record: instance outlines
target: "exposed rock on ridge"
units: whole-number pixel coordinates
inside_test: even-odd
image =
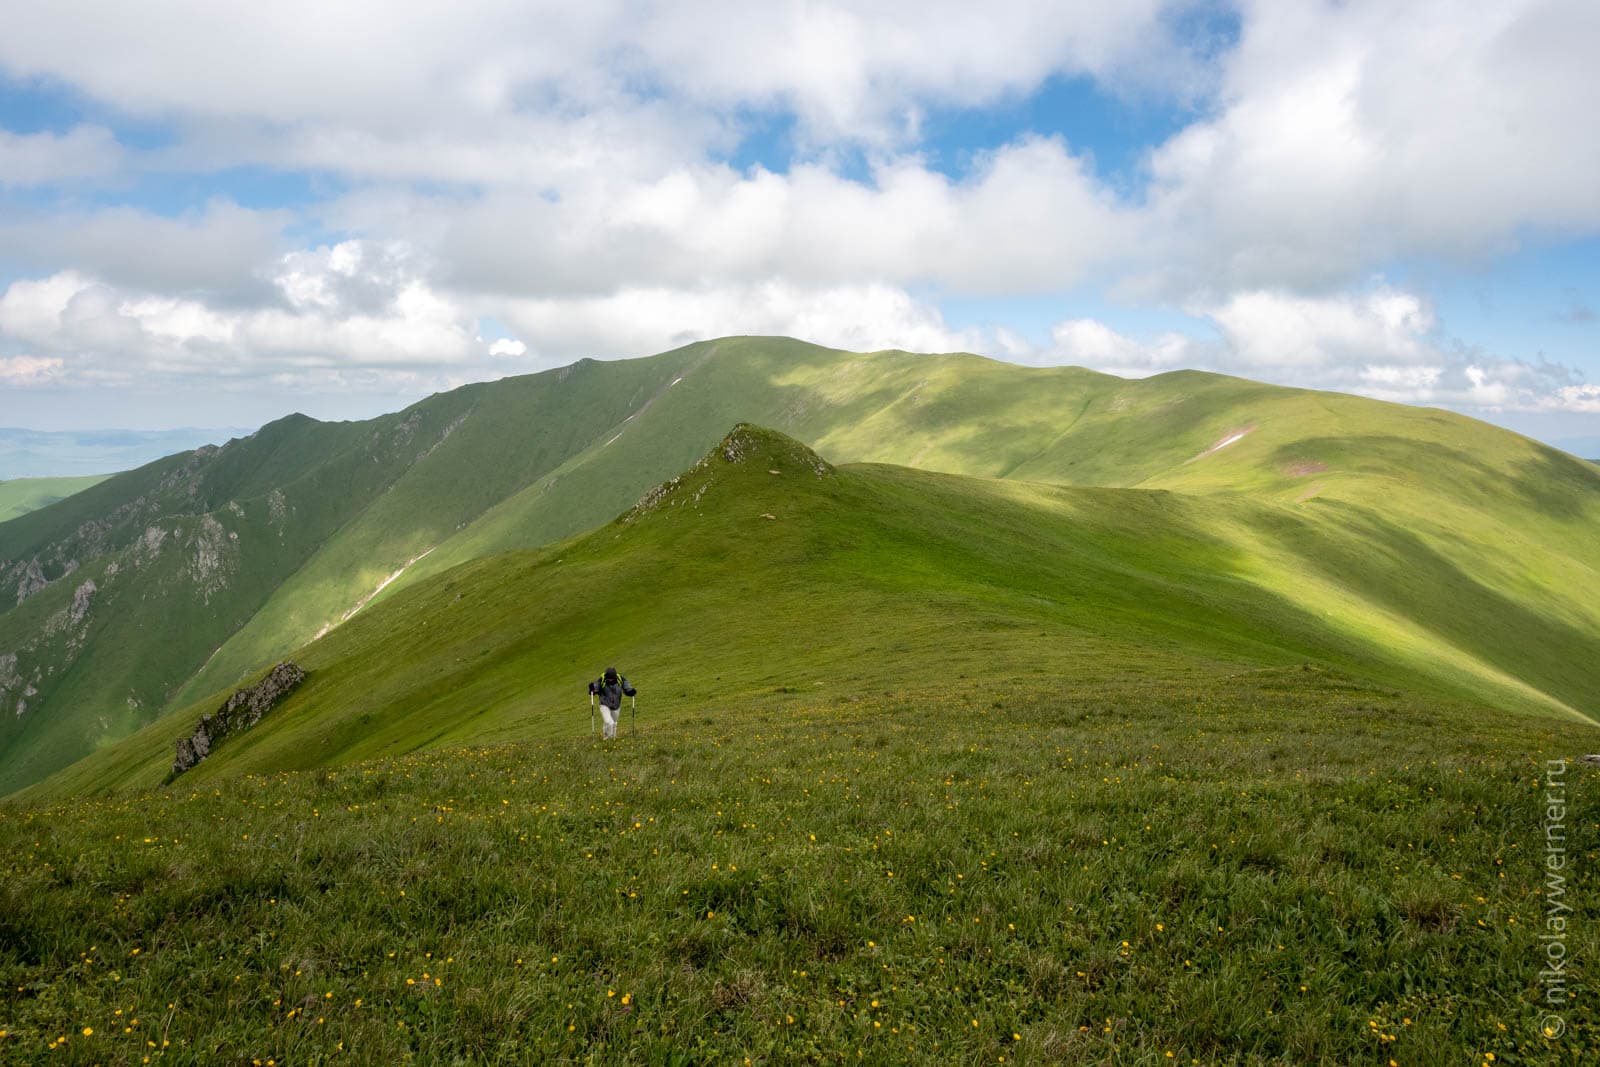
[[[203,716],[192,735],[176,741],[176,756],[172,770],[173,776],[183,773],[205,758],[214,748],[225,740],[254,726],[274,705],[303,681],[306,676],[305,671],[292,661],[285,661],[278,664],[256,685],[237,690],[214,715]]]
[[[709,486],[711,478],[705,475],[716,459],[731,465],[753,463],[773,475],[782,475],[787,470],[810,473],[820,479],[829,476],[835,468],[807,446],[781,433],[746,423],[739,423],[708,453],[687,471],[650,489],[620,521],[628,523],[661,506],[690,483],[698,484],[691,499],[675,499],[673,503],[697,505]]]

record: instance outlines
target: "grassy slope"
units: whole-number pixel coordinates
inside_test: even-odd
[[[814,457],[781,437],[749,432],[738,464],[711,458],[651,507],[553,548],[478,561],[388,598],[303,653],[312,678],[260,726],[166,789],[160,789],[179,715],[0,809],[0,1026],[18,1058],[67,1054],[110,1063],[166,1041],[179,1059],[313,1062],[341,1051],[368,1063],[400,1060],[874,1062],[1337,1063],[1584,1062],[1600,1040],[1587,990],[1575,987],[1560,1043],[1541,1037],[1543,759],[1600,748],[1600,728],[1552,717],[1505,715],[1326,630],[1323,619],[1241,579],[1249,560],[1225,535],[1239,502],[1165,492],[1014,484],[863,464],[816,476]],[[645,712],[615,746],[589,742],[581,686],[604,650],[640,684]],[[1568,770],[1573,830],[1600,825],[1594,771]],[[1600,951],[1593,895],[1576,897],[1568,953],[1582,960]],[[46,805],[47,794],[100,791],[110,783],[147,791]],[[348,765],[425,743],[435,751]]]
[[[504,550],[545,544],[606,521],[654,484],[694,461],[734,420],[753,419],[793,432],[833,459],[893,462],[958,473],[1074,484],[1171,488],[1192,497],[1248,498],[1264,511],[1236,508],[1208,516],[1230,524],[1211,533],[1244,551],[1247,576],[1324,618],[1346,640],[1394,645],[1414,664],[1485,688],[1492,698],[1593,712],[1590,678],[1569,653],[1600,625],[1600,481],[1593,469],[1514,435],[1459,416],[1187,372],[1130,382],[1074,368],[1029,369],[964,355],[852,354],[775,338],[730,338],[624,363],[593,364],[446,393],[373,424],[352,424],[339,432],[383,440],[393,463],[383,483],[364,496],[338,486],[342,520],[252,569],[263,581],[216,619],[197,609],[177,615],[182,647],[141,659],[138,634],[123,634],[133,679],[86,669],[63,722],[41,714],[31,763],[12,783],[38,776],[45,737],[55,762],[143,721],[170,693],[175,708],[231,685],[340,619],[410,561],[385,596],[462,562]],[[1242,429],[1246,436],[1214,454],[1201,453]],[[261,539],[242,542],[253,560]],[[175,693],[171,686],[206,665]]]
[[[9,715],[0,716],[0,791],[30,781],[143,724],[171,695],[170,687],[202,663],[221,636],[240,626],[311,550],[340,527],[393,476],[394,463],[383,439],[394,417],[371,424],[323,424],[292,416],[224,448],[175,456],[114,478],[54,505],[0,526],[0,559],[40,561],[46,575],[63,579],[0,615],[0,648],[18,657],[5,697]],[[84,612],[72,612],[73,599],[87,594],[94,583]],[[29,702],[26,714],[14,714],[19,699]]]
[[[1587,1063],[1600,1046],[1591,988],[1572,982],[1560,1041],[1541,1036],[1542,871],[1543,761],[1595,743],[1593,730],[1546,721],[1496,724],[1295,669],[1169,686],[1129,680],[1079,700],[1038,678],[762,710],[719,701],[672,725],[651,721],[616,745],[572,739],[463,750],[26,809],[0,809],[0,1059],[138,1063],[152,1040],[178,1062],[743,1062],[1085,1063],[1338,1064]],[[1571,766],[1565,776],[1573,830],[1599,823],[1600,772]],[[1567,953],[1580,961],[1600,951],[1594,895],[1573,893]]]
[[[1535,686],[1570,705],[1584,697],[1565,662],[1539,652],[1599,624],[1600,478],[1533,442],[1460,416],[1189,372],[1130,382],[1074,368],[1028,369],[966,355],[854,354],[773,338],[731,338],[678,350],[646,402],[638,398],[584,449],[447,540],[389,585],[389,593],[465,561],[513,548],[538,546],[607,520],[652,485],[693,462],[731,422],[746,418],[791,433],[837,461],[890,462],[949,472],[1079,484],[1173,488],[1192,493],[1248,492],[1265,501],[1289,505],[1312,491],[1293,545],[1259,545],[1259,578],[1306,598],[1306,610],[1334,612],[1353,633],[1383,632],[1424,656],[1491,679],[1517,663],[1537,662]],[[185,700],[232,682],[314,630],[273,624],[302,601],[298,586],[270,604],[254,628],[271,640],[239,640],[184,690]],[[1376,551],[1361,549],[1330,563],[1318,539],[1330,525],[1342,538],[1404,542]],[[1529,624],[1522,640],[1475,632],[1481,621],[1507,609]],[[1415,568],[1463,593],[1450,605],[1433,603],[1436,590],[1409,577]],[[655,361],[587,366],[604,381]],[[1251,429],[1239,442],[1200,460],[1194,458],[1241,427]],[[374,584],[416,551],[375,568]],[[639,396],[631,378],[609,391]],[[1345,585],[1354,577],[1366,586],[1353,598]]]
[[[626,392],[587,363],[542,375],[456,390],[369,422],[328,424],[293,415],[229,446],[170,458],[110,480],[74,498],[0,527],[0,560],[41,559],[47,576],[73,575],[0,617],[0,655],[14,651],[21,661],[8,690],[0,679],[8,711],[24,699],[27,714],[0,716],[0,794],[28,783],[144,725],[207,660],[230,663],[224,650],[292,647],[347,611],[394,567],[437,542],[620,419],[671,367],[671,360],[647,361],[637,387]],[[63,612],[86,581],[97,584],[89,615],[69,626]],[[150,552],[139,538],[151,527],[163,532],[159,551]],[[220,557],[203,579],[201,555]],[[268,604],[287,605],[284,611],[261,613]]]
[[[39,478],[20,478],[0,482],[0,523],[57,502],[105,480],[109,475],[90,475],[74,477]]]
[[[456,428],[424,459],[417,462],[373,505],[322,546],[181,690],[180,701],[230,683],[342,618],[407,562],[434,551],[487,509],[555,470],[603,437],[679,373],[692,353],[681,352],[609,365],[586,361],[559,370],[461,389],[428,399],[411,410],[447,409]],[[620,508],[596,514],[586,507],[562,518],[558,533],[565,536],[604,520]],[[595,494],[604,496],[611,487],[598,485]]]
[[[646,699],[656,715],[669,718],[721,702],[734,706],[777,704],[881,689],[935,691],[959,679],[1042,675],[1082,696],[1135,677],[1172,685],[1307,662],[1366,684],[1475,705],[1490,719],[1509,711],[1561,714],[1527,686],[1433,661],[1384,634],[1348,630],[1278,589],[1254,582],[1262,538],[1293,547],[1297,527],[1279,528],[1283,512],[1242,499],[965,478],[879,465],[846,465],[821,478],[810,472],[813,454],[781,435],[751,430],[758,455],[733,465],[713,456],[687,473],[660,503],[556,547],[477,560],[384,600],[295,656],[313,675],[270,721],[190,774],[194,782],[238,773],[312,767],[448,744],[559,736],[587,726],[579,682],[613,657],[638,676],[666,681]],[[157,784],[170,764],[173,741],[223,694],[216,693],[46,782],[44,795]],[[1575,663],[1576,685],[1600,687],[1600,636],[1571,636],[1559,651]],[[1364,543],[1328,541],[1340,551],[1358,553]]]

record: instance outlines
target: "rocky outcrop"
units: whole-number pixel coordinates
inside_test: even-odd
[[[9,702],[12,694],[22,693],[26,682],[18,670],[18,656],[14,653],[0,654],[0,707],[6,706]],[[25,699],[17,699],[16,714],[19,718],[26,710]]]
[[[17,588],[17,604],[19,605],[35,594],[43,590],[48,584],[38,559],[35,557],[23,566],[20,579]]]
[[[94,596],[99,590],[94,580],[88,580],[75,589],[69,612],[70,622],[74,625],[81,623],[87,615]]]
[[[277,664],[258,684],[237,690],[216,713],[202,717],[194,732],[176,742],[176,755],[172,770],[173,776],[183,773],[208,756],[213,749],[225,740],[254,726],[274,705],[303,681],[306,675],[304,670],[290,660]]]
[[[630,523],[662,505],[691,483],[699,483],[688,503],[697,505],[715,477],[704,474],[718,457],[728,464],[746,464],[754,460],[766,467],[768,474],[780,476],[788,471],[808,471],[820,479],[829,476],[835,469],[807,446],[783,434],[740,422],[725,438],[690,469],[648,491],[620,521]],[[682,504],[686,502],[680,495],[673,503]]]
[[[267,499],[269,522],[272,526],[282,527],[288,519],[290,509],[285,495],[281,488],[274,487],[269,493]]]
[[[772,460],[780,459],[808,470],[820,478],[832,473],[833,467],[805,445],[783,434],[746,423],[740,423],[727,435],[714,451],[719,451],[726,462],[736,464],[743,463],[748,459],[762,457]],[[771,469],[768,473],[781,474],[781,469]]]
[[[193,551],[188,570],[203,601],[208,603],[213,595],[225,588],[232,573],[238,569],[239,560],[238,537],[236,532],[228,531],[211,513],[200,516],[197,527],[191,538],[189,546]]]

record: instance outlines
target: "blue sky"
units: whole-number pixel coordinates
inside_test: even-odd
[[[69,0],[13,17],[0,44],[0,424],[55,429],[258,423],[295,409],[326,418],[366,417],[451,385],[570,362],[648,354],[699,336],[770,331],[852,348],[965,349],[1028,364],[1076,363],[1130,376],[1194,366],[1272,381],[1451,407],[1555,441],[1600,437],[1600,137],[1583,109],[1600,94],[1600,17],[1591,3],[1510,2],[1472,11],[1455,4],[1135,2],[1104,10],[1011,0],[978,11],[960,3],[734,5],[436,3],[240,6],[176,2],[155,12]]]

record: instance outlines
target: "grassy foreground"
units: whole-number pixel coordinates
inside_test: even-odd
[[[1600,773],[1571,764],[1567,776],[1569,999],[1558,1009],[1543,1008],[1545,760],[1600,748],[1594,727],[1419,702],[1324,671],[1295,666],[1177,681],[1132,678],[1090,686],[1046,675],[842,696],[758,709],[708,702],[700,715],[642,723],[611,745],[589,741],[580,705],[567,738],[414,755],[327,770],[244,777],[34,808],[0,807],[0,1062],[84,1063],[873,1062],[986,1063],[1586,1063],[1600,1047],[1595,993],[1578,978],[1600,952],[1600,907],[1593,893]]]

